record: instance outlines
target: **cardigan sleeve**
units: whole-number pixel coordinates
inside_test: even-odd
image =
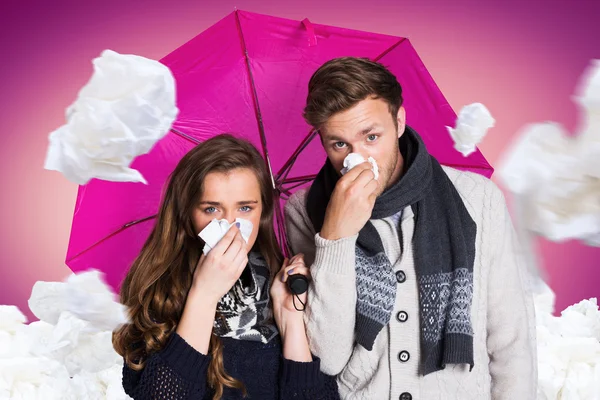
[[[321,369],[329,375],[337,375],[345,368],[353,352],[355,341],[354,332],[357,296],[356,287],[355,256],[355,246],[358,235],[336,240],[328,240],[315,233],[305,211],[303,192],[296,192],[288,201],[285,206],[286,225],[289,243],[294,254],[303,253],[306,264],[310,269],[312,277],[309,287],[305,312],[305,319],[311,352],[321,359]]]
[[[530,279],[525,266],[523,253],[520,248],[502,192],[494,184],[486,204],[490,204],[490,232],[494,232],[488,286],[488,302],[487,345],[490,358],[489,368],[491,377],[492,400],[525,399],[535,399],[537,389],[537,357],[534,307]]]

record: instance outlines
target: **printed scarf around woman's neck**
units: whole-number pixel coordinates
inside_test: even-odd
[[[240,340],[259,341],[266,344],[278,334],[278,330],[273,321],[272,311],[270,305],[270,271],[266,261],[259,252],[251,252],[248,256],[248,264],[237,281],[227,294],[217,303],[216,316],[213,327],[213,334],[222,337],[230,337]]]

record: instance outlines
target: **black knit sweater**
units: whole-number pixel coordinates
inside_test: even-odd
[[[228,374],[242,382],[247,390],[248,396],[244,398],[240,390],[234,390],[226,387],[222,399],[227,400],[247,399],[256,400],[339,400],[335,378],[324,374],[320,370],[320,360],[315,357],[313,362],[296,362],[283,358],[281,340],[278,336],[267,344],[222,337],[224,366]],[[181,400],[186,399],[211,400],[214,392],[207,384],[207,369],[211,358],[195,350],[178,333],[172,333],[164,349],[150,356],[143,370],[135,371],[123,365],[123,386],[126,393],[135,400],[157,399],[166,400]]]

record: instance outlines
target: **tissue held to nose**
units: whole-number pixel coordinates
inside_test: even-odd
[[[357,153],[351,153],[344,159],[343,164],[344,168],[340,171],[342,175],[346,174],[349,171],[356,166],[360,164],[365,162],[364,157]],[[372,170],[374,174],[375,180],[378,180],[379,175],[378,166],[374,158],[370,157],[366,160],[372,164]]]
[[[233,225],[239,222],[240,226],[240,232],[244,240],[248,243],[249,238],[251,235],[253,228],[252,222],[237,217],[233,224],[231,224],[225,219],[218,220],[214,219],[197,235],[206,242],[203,251],[204,255],[207,255],[210,250],[216,246],[216,245]]]

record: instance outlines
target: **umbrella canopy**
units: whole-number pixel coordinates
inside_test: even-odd
[[[345,56],[365,57],[382,63],[396,75],[403,89],[408,124],[419,132],[431,153],[443,164],[491,176],[493,170],[479,151],[465,158],[455,150],[445,126],[455,126],[456,115],[433,80],[408,39],[315,24],[307,20],[297,21],[240,11],[235,11],[165,57],[160,61],[171,69],[177,83],[177,102],[180,112],[171,132],[155,145],[151,152],[136,159],[131,166],[143,174],[149,183],[119,183],[95,180],[79,188],[66,262],[74,272],[94,268],[105,272],[109,284],[116,289],[151,231],[167,178],[181,158],[198,143],[221,133],[228,132],[249,140],[262,152],[271,170],[274,184],[283,200],[300,186],[307,184],[323,165],[326,155],[320,143],[302,117],[310,77],[320,65],[333,58]],[[281,207],[276,218],[280,241],[285,244]]]

